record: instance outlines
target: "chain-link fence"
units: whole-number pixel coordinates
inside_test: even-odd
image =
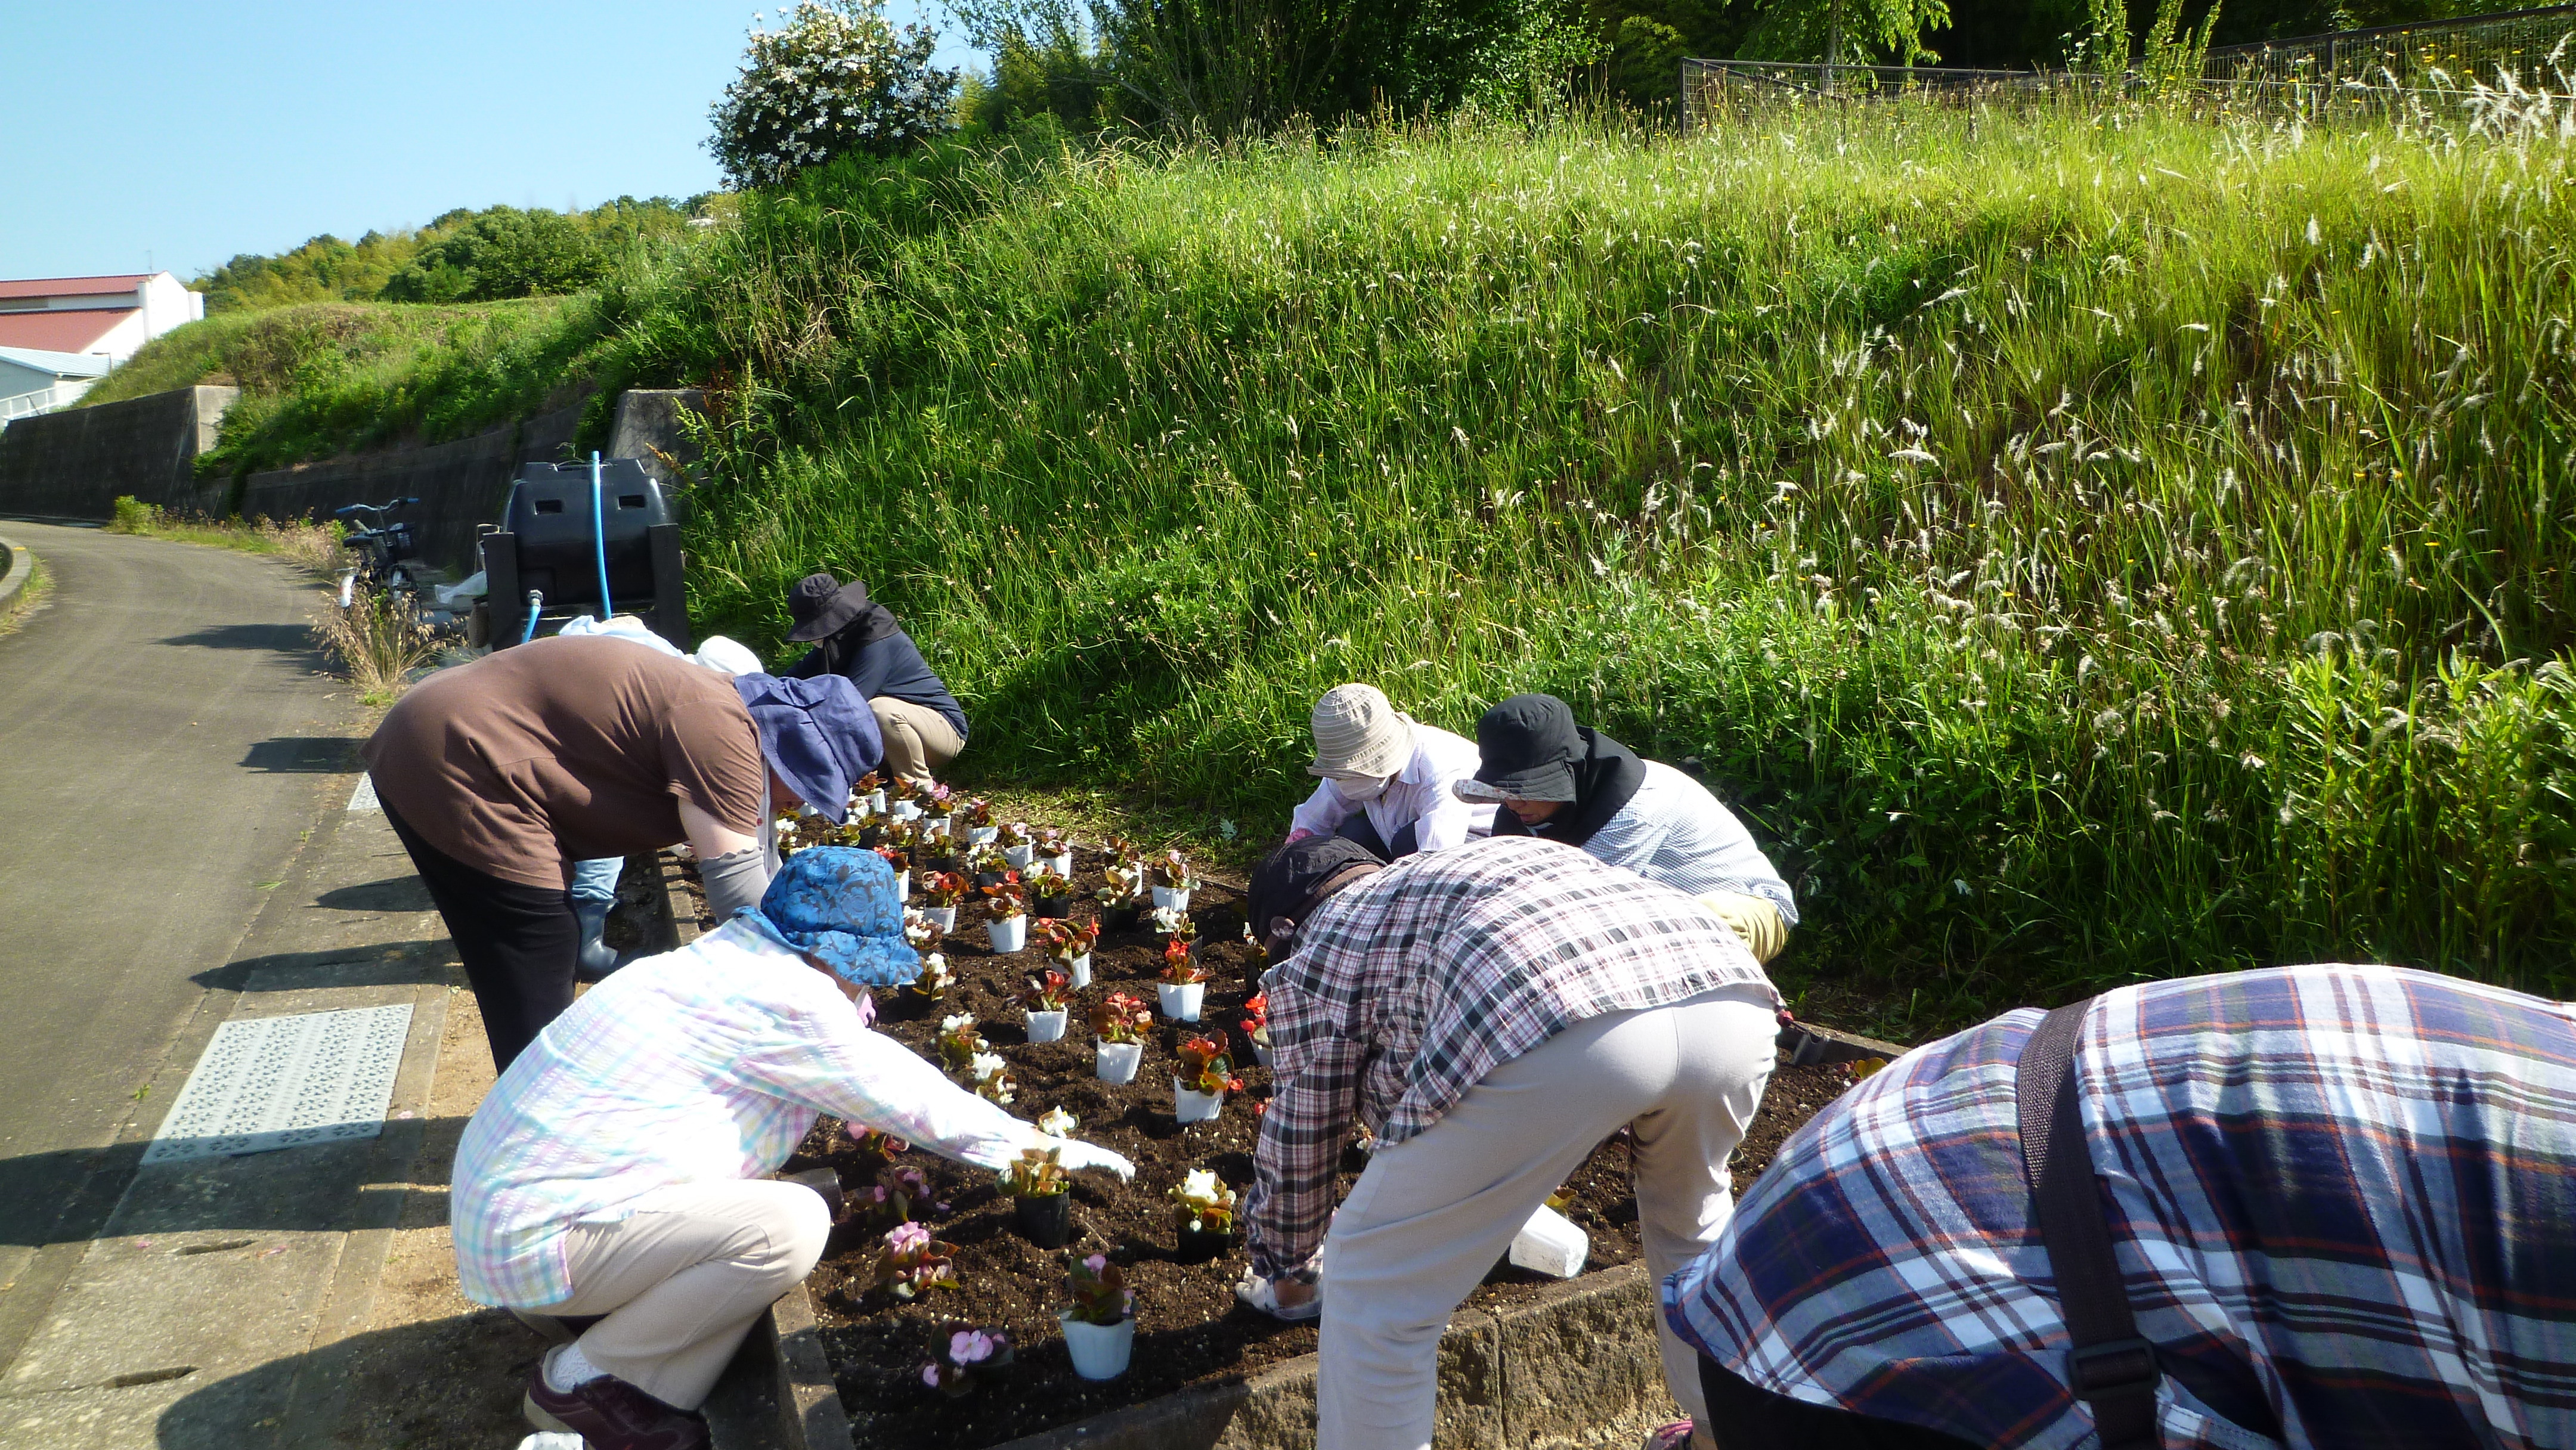
[[[1685,129],[1812,105],[1844,106],[1902,99],[1934,103],[1987,104],[2179,90],[2223,112],[2367,112],[2459,102],[2476,107],[2500,92],[2567,96],[2576,67],[2576,3],[2505,13],[2272,41],[2212,50],[2200,79],[2155,81],[2135,74],[2107,77],[2060,71],[2012,71],[1685,59],[1679,72]]]

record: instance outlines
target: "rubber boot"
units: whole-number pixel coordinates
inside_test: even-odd
[[[575,899],[573,907],[581,932],[576,965],[576,978],[583,981],[599,981],[622,964],[621,955],[602,940],[607,916],[613,902]]]

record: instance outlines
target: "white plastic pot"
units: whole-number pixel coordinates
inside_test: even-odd
[[[946,906],[931,906],[920,908],[921,912],[932,924],[935,928],[944,933],[954,930],[957,907],[953,905]]]
[[[1258,1064],[1265,1069],[1272,1067],[1272,1051],[1268,1043],[1259,1036],[1252,1039],[1253,1053]]]
[[[1029,918],[1024,914],[1003,918],[995,918],[985,923],[992,949],[997,954],[1019,952],[1026,944]]]
[[[1091,953],[1085,953],[1065,964],[1072,987],[1077,989],[1086,988],[1091,984]]]
[[[909,800],[902,800],[892,803],[891,814],[898,820],[912,820],[920,818],[923,814],[921,808],[915,803]]]
[[[1190,889],[1184,888],[1178,889],[1160,886],[1150,887],[1153,906],[1158,909],[1168,908],[1187,912],[1190,902]]]
[[[1093,1380],[1110,1380],[1122,1375],[1128,1368],[1132,1351],[1135,1323],[1132,1317],[1114,1325],[1104,1326],[1074,1319],[1067,1310],[1060,1313],[1062,1330],[1075,1372],[1082,1378]]]
[[[971,826],[967,828],[968,842],[969,846],[979,846],[992,842],[998,835],[998,826]]]
[[[864,798],[863,803],[870,814],[883,815],[888,812],[888,802],[886,792],[880,790],[870,794]]]
[[[923,829],[926,834],[932,836],[951,836],[952,817],[947,815],[932,817],[924,815]]]
[[[1588,1257],[1588,1237],[1582,1229],[1542,1203],[1511,1244],[1508,1257],[1513,1265],[1560,1278],[1573,1278],[1582,1272]]]
[[[1125,1084],[1133,1081],[1141,1061],[1142,1043],[1095,1042],[1095,1073],[1099,1080],[1114,1084]]]
[[[1187,1089],[1179,1078],[1173,1080],[1176,1120],[1185,1125],[1214,1119],[1220,1113],[1224,1100],[1223,1093],[1201,1093]]]
[[[1058,876],[1070,881],[1074,872],[1074,854],[1069,849],[1048,860],[1049,868]]]
[[[911,873],[907,870],[895,873],[896,896],[899,903],[908,901],[911,889]]]
[[[1065,1033],[1068,1014],[1064,1009],[1050,1012],[1031,1010],[1026,1015],[1028,1040],[1032,1043],[1058,1042]]]
[[[1034,848],[1028,844],[1004,848],[1004,855],[1012,870],[1028,871],[1033,856]]]
[[[1185,1022],[1198,1022],[1206,984],[1202,982],[1186,984],[1157,983],[1157,987],[1161,1010],[1166,1017]]]

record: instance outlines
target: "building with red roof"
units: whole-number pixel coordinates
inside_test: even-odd
[[[0,363],[0,421],[66,405],[102,373],[127,360],[148,341],[204,315],[203,296],[188,290],[173,274],[165,273],[0,280]]]

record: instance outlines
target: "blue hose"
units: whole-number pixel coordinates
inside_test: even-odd
[[[594,527],[601,598],[600,621],[605,625],[613,613],[609,587],[609,576],[605,558],[604,498],[602,488],[601,456],[595,449],[591,462],[591,471],[594,501]]]
[[[529,590],[526,601],[526,621],[520,643],[525,644],[531,639],[537,625],[543,602],[542,591]]]

